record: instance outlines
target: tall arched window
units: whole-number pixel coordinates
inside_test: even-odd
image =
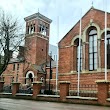
[[[107,36],[107,69],[110,69],[110,33],[108,33]]]
[[[97,31],[93,29],[89,32],[89,70],[96,70],[97,68]]]
[[[82,46],[81,44],[80,51],[80,71],[82,71]],[[78,72],[78,68],[79,56],[79,44],[77,47],[77,70]]]
[[[78,72],[78,68],[79,56],[79,39],[76,39],[75,42],[77,52],[76,50],[76,56],[77,60],[76,61],[76,65],[77,69],[76,69]],[[80,54],[80,71],[82,71],[82,41],[81,41]]]

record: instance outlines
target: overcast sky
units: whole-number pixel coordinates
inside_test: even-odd
[[[60,40],[74,25],[80,18],[81,14],[81,8],[82,10],[82,16],[90,9],[92,5],[92,1],[94,1],[93,4],[94,7],[98,9],[105,10],[105,3],[104,3],[106,0],[4,0],[0,0],[0,8],[1,8],[5,11],[9,12],[10,13],[14,16],[19,19],[20,23],[25,27],[24,17],[28,16],[37,12],[38,12],[38,8],[40,13],[46,16],[52,20],[50,31],[50,43],[54,45],[56,45],[58,40]],[[108,1],[107,4],[107,11],[110,12],[110,0],[107,0]],[[57,21],[59,15],[59,37],[58,39],[57,32],[58,23]]]

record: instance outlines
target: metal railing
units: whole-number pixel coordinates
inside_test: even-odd
[[[45,94],[50,95],[54,94],[53,90],[53,86],[54,85],[50,84],[50,91],[49,88],[49,84],[45,85],[47,86],[43,85],[41,87],[40,94]]]
[[[97,85],[95,84],[83,84],[79,86],[80,88],[80,90],[79,93],[80,91],[79,96],[86,97],[97,97]],[[77,96],[77,91],[78,93],[77,88],[77,84],[71,84],[70,87],[71,89],[69,93],[70,96]]]
[[[12,86],[10,85],[4,85],[3,88],[3,92],[8,93],[12,93]]]
[[[26,94],[33,94],[33,90],[31,86],[26,86],[28,85],[24,86],[20,86],[19,89],[19,93]]]

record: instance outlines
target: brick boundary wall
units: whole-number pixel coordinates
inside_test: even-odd
[[[69,85],[70,83],[68,81],[64,82],[65,81],[61,82],[60,83],[60,95],[42,95],[38,94],[38,92],[37,92],[36,96],[34,93],[35,96],[33,98],[33,94],[21,94],[16,92],[14,95],[11,93],[7,94],[9,93],[5,93],[1,92],[0,95],[0,99],[1,97],[4,98],[2,97],[13,98],[26,99],[37,100],[50,101],[59,102],[74,103],[85,104],[98,105],[102,105],[106,106],[104,105],[110,106],[110,98],[108,98],[108,89],[110,81],[100,80],[96,81],[96,82],[98,85],[98,96],[97,98],[93,97],[87,97],[73,96],[69,96],[68,92],[69,90]],[[40,91],[40,86],[39,87],[37,86],[36,85],[36,84],[39,85],[41,85],[41,83],[36,83],[35,84],[35,88],[32,89],[35,89],[35,90],[32,91],[35,91],[36,89],[36,87],[39,92]],[[17,85],[17,89],[16,86],[12,86],[16,88],[12,90],[16,90],[17,92],[18,88],[17,90],[19,83],[15,84],[14,82],[14,85]],[[64,90],[66,91],[61,93],[61,91],[64,91]]]

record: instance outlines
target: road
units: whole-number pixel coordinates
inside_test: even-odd
[[[50,102],[36,101],[26,100],[16,99],[0,98],[0,110],[110,110],[110,107],[98,106],[86,105],[74,104],[60,103]]]

